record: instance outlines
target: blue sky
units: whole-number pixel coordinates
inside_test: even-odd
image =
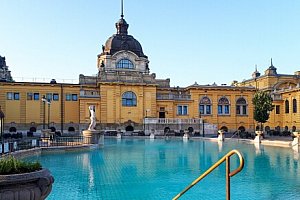
[[[292,74],[300,69],[300,60],[299,56],[300,48],[300,0],[200,0],[153,0],[149,1],[139,0],[124,0],[124,14],[129,27],[129,34],[133,35],[142,45],[144,53],[149,57],[151,73],[156,73],[158,78],[171,78],[171,86],[186,86],[191,85],[196,81],[200,84],[225,83],[229,84],[234,80],[242,81],[251,77],[256,65],[261,73],[269,67],[271,57],[278,73],[285,74]],[[116,33],[115,24],[120,17],[120,0],[2,0],[0,4],[0,55],[5,56],[13,77],[71,79],[78,80],[79,74],[93,75],[97,73],[96,62],[97,56],[101,51],[101,46],[111,35]]]

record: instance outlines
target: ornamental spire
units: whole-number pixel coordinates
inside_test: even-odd
[[[124,16],[123,9],[123,0],[121,0],[121,18],[125,17]]]
[[[272,59],[271,57],[271,66],[273,66]]]
[[[124,17],[123,6],[123,0],[121,0],[121,19],[119,19],[119,21],[115,24],[117,29],[117,34],[123,35],[127,35],[128,33],[128,26],[129,26],[123,17]]]

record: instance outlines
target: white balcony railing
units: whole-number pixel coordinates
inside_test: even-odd
[[[202,123],[202,119],[195,119],[191,118],[187,119],[175,118],[145,118],[144,121],[145,124],[200,124]]]

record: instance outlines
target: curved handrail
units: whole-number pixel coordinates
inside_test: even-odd
[[[239,131],[235,131],[235,133],[229,138],[231,139],[236,135],[238,135]]]
[[[227,188],[226,186],[227,195],[227,199],[230,199],[230,178],[238,173],[243,169],[244,165],[244,161],[243,157],[239,151],[237,150],[232,150],[224,156],[212,166],[196,179],[188,186],[181,192],[174,197],[173,200],[176,200],[195,185],[201,180],[205,177],[221,164],[225,161],[226,161],[226,182]],[[238,168],[231,172],[230,171],[230,157],[235,154],[237,154],[239,158],[240,162],[240,164]]]

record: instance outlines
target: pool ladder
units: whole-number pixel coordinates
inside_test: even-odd
[[[243,169],[244,165],[244,160],[242,155],[239,151],[235,150],[232,150],[224,156],[217,162],[212,166],[209,169],[196,179],[188,186],[181,192],[174,197],[173,200],[177,200],[178,199],[186,192],[199,182],[201,180],[209,174],[216,168],[221,164],[226,161],[226,200],[230,200],[230,177],[232,177],[238,173]],[[240,164],[238,168],[231,172],[230,171],[230,157],[235,154],[237,154],[239,158]]]

